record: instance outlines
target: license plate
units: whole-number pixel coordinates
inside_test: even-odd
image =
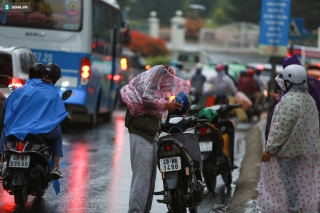
[[[30,156],[28,155],[17,155],[11,154],[10,157],[9,163],[9,167],[24,168],[28,168],[29,166],[30,160]]]
[[[167,172],[181,170],[181,158],[179,157],[173,157],[171,158],[166,158],[160,159],[160,171],[163,172]]]
[[[205,152],[212,151],[212,141],[206,141],[204,142],[199,142],[200,148],[200,152]]]

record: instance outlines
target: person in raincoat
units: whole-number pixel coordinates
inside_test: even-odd
[[[54,63],[49,63],[45,66],[41,68],[41,64],[35,64],[31,69],[40,67],[42,78],[30,78],[25,85],[13,91],[13,93],[9,95],[5,102],[4,129],[1,136],[0,147],[0,154],[4,153],[4,144],[6,143],[8,135],[13,135],[22,140],[24,140],[28,133],[35,134],[42,134],[47,139],[52,141],[51,145],[53,149],[54,158],[54,162],[51,174],[61,178],[62,176],[59,165],[60,158],[63,157],[62,148],[62,136],[61,129],[59,125],[68,114],[63,103],[58,91],[55,89],[54,85],[61,77],[61,71],[59,66]]]
[[[129,208],[128,213],[145,213],[150,212],[151,208],[155,184],[157,165],[157,142],[159,138],[159,132],[161,128],[161,119],[166,117],[168,111],[181,110],[182,105],[175,102],[168,102],[168,98],[181,92],[189,93],[191,89],[191,85],[184,80],[176,76],[173,68],[162,65],[158,65],[138,75],[120,90],[121,98],[128,108],[125,117],[125,124],[130,134],[130,152],[132,175],[129,202]]]
[[[317,79],[310,76],[307,76],[308,91],[309,93],[313,98],[315,100],[318,111],[319,121],[319,126],[320,124],[320,81]],[[284,94],[286,93],[285,89],[282,89],[282,91],[278,90],[276,94],[274,91],[270,91],[270,97],[274,99],[275,101],[271,107],[270,108],[268,113],[265,131],[265,141],[267,141],[268,136],[271,124],[271,121],[274,110],[276,105]],[[284,59],[282,62],[283,69],[292,64],[301,65],[299,60],[297,56],[293,55]],[[279,74],[276,78],[276,79],[279,78]]]
[[[293,64],[285,67],[281,75],[276,79],[277,83],[286,93],[275,107],[265,149],[262,155],[262,163],[259,183],[258,187],[259,193],[259,205],[262,212],[271,213],[286,212],[308,212],[317,213],[320,199],[320,155],[319,120],[317,108],[315,101],[308,91],[307,74],[305,68],[300,65]]]

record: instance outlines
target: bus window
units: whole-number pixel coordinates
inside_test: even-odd
[[[30,1],[30,12],[7,12],[7,18],[1,21],[1,24],[7,26],[15,26],[37,28],[53,29],[58,30],[77,31],[81,29],[81,18],[82,10],[81,12],[82,0],[54,0],[56,1],[48,0],[44,0],[38,2],[34,1]],[[21,2],[18,0],[11,0],[11,3]]]

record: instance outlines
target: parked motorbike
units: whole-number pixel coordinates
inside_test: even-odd
[[[198,134],[190,133],[186,133],[186,130],[197,125],[195,124],[207,122],[207,119],[199,119],[194,116],[186,117],[169,114],[168,118],[164,121],[162,123],[161,131],[169,134],[168,135],[160,137],[158,144],[158,167],[162,176],[164,190],[160,192],[155,192],[154,195],[163,195],[163,200],[156,200],[167,205],[169,212],[174,213],[187,213],[186,208],[189,208],[190,213],[197,213],[197,206],[200,204],[204,197],[204,193],[201,172],[201,159]]]
[[[202,171],[206,185],[209,191],[212,192],[215,190],[216,184],[216,177],[220,174],[226,186],[229,187],[232,182],[232,172],[234,168],[234,126],[232,122],[227,118],[228,115],[233,109],[241,107],[241,104],[229,105],[227,100],[226,105],[216,105],[202,109],[199,113],[197,118],[205,119],[209,122],[197,124],[195,131],[196,134],[199,135],[199,142],[201,154],[201,158],[203,165]]]
[[[24,141],[22,141],[12,135],[8,136],[8,140],[5,145],[5,150],[3,154],[4,162],[0,174],[2,178],[2,186],[10,195],[14,195],[14,200],[16,205],[25,206],[29,194],[30,195],[41,197],[44,195],[46,190],[51,183],[51,180],[57,179],[59,178],[51,175],[49,164],[52,156],[52,152],[51,147],[47,145],[46,140],[40,135],[28,134]],[[67,90],[62,95],[62,101],[67,99],[72,95],[72,90]]]

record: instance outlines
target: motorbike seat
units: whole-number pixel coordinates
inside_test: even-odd
[[[46,144],[46,141],[44,137],[40,134],[34,134],[28,133],[25,139],[25,141],[29,140],[31,141],[35,141],[39,144]],[[9,137],[8,135],[9,140],[15,140],[20,141],[20,139],[19,139],[15,136],[14,135],[10,135]]]

